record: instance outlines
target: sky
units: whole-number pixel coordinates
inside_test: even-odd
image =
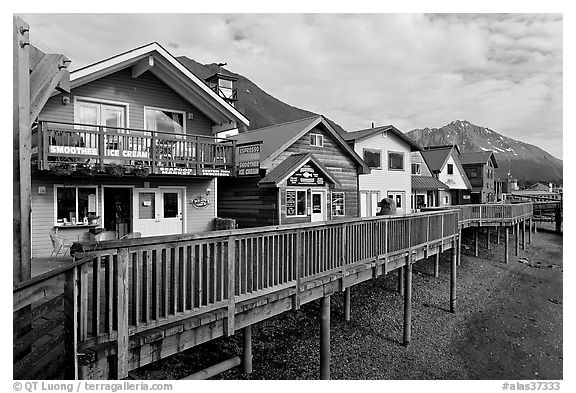
[[[562,159],[563,115],[563,14],[224,14],[18,14],[31,25],[31,42],[42,50],[62,53],[72,60],[72,70],[153,41],[158,42],[175,56],[187,56],[201,63],[228,62],[226,68],[247,77],[268,93],[291,105],[324,115],[350,131],[391,123],[404,132],[417,128],[440,127],[458,119],[490,128],[505,135],[540,147],[557,157]]]

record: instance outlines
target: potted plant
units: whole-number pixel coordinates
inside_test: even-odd
[[[55,164],[50,167],[50,172],[51,172],[57,176],[69,176],[75,169],[75,164],[70,163],[66,162],[61,162],[56,164]]]
[[[133,168],[132,172],[136,177],[143,178],[147,177],[150,173],[151,169],[148,165],[145,165],[143,161],[140,161],[136,162]]]
[[[125,173],[125,167],[122,165],[114,163],[111,163],[106,165],[106,172],[110,175],[118,177],[122,177]]]
[[[94,214],[90,213],[88,213],[87,216],[89,224],[93,225],[98,224],[98,220],[100,217]]]

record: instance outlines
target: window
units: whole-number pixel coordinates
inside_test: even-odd
[[[388,196],[388,198],[392,199],[395,201],[397,209],[398,208],[402,208],[402,193],[389,193]]]
[[[447,173],[450,175],[454,174],[453,173],[453,164],[447,164]]]
[[[332,204],[331,202],[332,210],[332,216],[344,216],[345,214],[345,196],[344,192],[333,192],[332,195]]]
[[[388,168],[391,170],[404,170],[404,153],[396,152],[389,152],[388,155]]]
[[[96,201],[96,192],[97,190],[95,186],[83,187],[73,187],[56,186],[56,225],[68,223],[82,223],[88,220],[90,216],[95,217],[97,210]]]
[[[286,216],[291,217],[306,216],[306,190],[286,190]]]
[[[310,136],[310,146],[324,147],[323,146],[323,136],[324,135],[311,133]]]
[[[444,197],[444,204],[449,204],[449,198],[446,194]]]
[[[478,174],[477,169],[471,169],[468,171],[469,177],[474,178],[478,177]]]
[[[185,125],[184,121],[185,113],[183,112],[154,108],[145,107],[145,128],[148,130],[160,132],[181,134],[185,133]]]
[[[413,175],[417,175],[421,174],[421,164],[419,163],[413,163],[411,166],[411,172]]]
[[[373,149],[363,149],[363,159],[365,162],[370,168],[381,169],[381,150]]]

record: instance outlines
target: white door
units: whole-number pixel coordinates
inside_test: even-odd
[[[363,217],[367,217],[368,215],[368,193],[364,191],[360,191],[360,216]]]
[[[314,222],[322,221],[326,221],[326,193],[323,191],[312,191],[311,196],[312,201],[311,202],[311,221]]]
[[[142,236],[149,236],[179,234],[183,233],[182,194],[182,190],[178,189],[151,189],[134,189],[133,194],[133,232],[142,232]]]
[[[376,216],[379,210],[378,206],[379,198],[379,192],[376,192],[372,191],[370,195],[371,195],[371,216]]]

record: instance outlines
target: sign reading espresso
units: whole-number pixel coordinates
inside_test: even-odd
[[[297,171],[293,175],[288,178],[287,183],[288,186],[299,186],[318,185],[322,186],[325,185],[325,179],[310,165],[304,165]]]
[[[237,148],[237,170],[238,176],[255,176],[259,175],[260,163],[260,143],[256,144],[244,145]]]

